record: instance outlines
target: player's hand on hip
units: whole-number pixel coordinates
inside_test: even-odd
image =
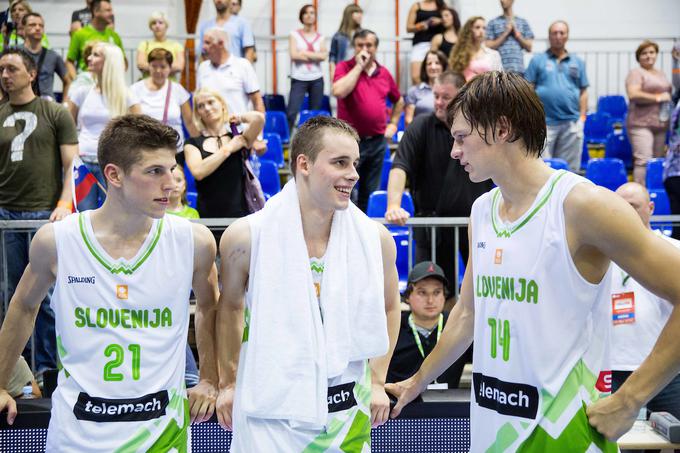
[[[418,397],[424,389],[417,378],[418,374],[417,374],[406,380],[391,384],[386,384],[384,389],[388,392],[398,398],[397,402],[390,414],[390,418],[396,418],[404,407]]]
[[[215,407],[217,391],[214,385],[207,381],[201,380],[197,386],[188,389],[191,423],[201,423],[208,420],[212,417]]]
[[[10,426],[13,424],[17,414],[17,408],[15,400],[12,398],[6,390],[0,390],[0,412],[7,410],[7,422]]]
[[[223,429],[231,431],[233,430],[233,421],[232,417],[234,397],[235,390],[233,385],[220,389],[219,391],[216,404],[216,411],[219,424],[221,425]]]
[[[607,439],[611,441],[615,441],[624,434],[629,431],[637,417],[640,407],[636,407],[631,404],[626,404],[623,397],[620,394],[616,393],[608,397],[599,400],[587,407],[586,411],[590,424]]]
[[[385,220],[390,223],[402,226],[406,224],[407,220],[410,218],[410,214],[405,210],[398,206],[396,207],[388,207],[388,208],[385,214]]]
[[[372,384],[371,399],[371,427],[374,428],[383,424],[389,419],[390,401],[386,393],[383,385],[379,384]]]

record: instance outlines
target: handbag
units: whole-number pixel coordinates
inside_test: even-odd
[[[168,89],[167,87],[165,102],[163,115],[162,119],[162,123],[166,125],[167,125],[169,105],[171,94],[172,81],[169,80],[167,81],[168,85]]]
[[[259,180],[255,175],[251,166],[249,158],[249,151],[245,147],[241,151],[241,157],[243,168],[243,181],[244,195],[248,212],[251,214],[260,210],[264,207],[265,202],[262,187]],[[236,136],[240,134],[234,123],[230,125],[233,136]]]

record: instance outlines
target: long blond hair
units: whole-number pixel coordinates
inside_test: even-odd
[[[479,20],[486,20],[481,16],[474,16],[467,20],[458,36],[458,41],[454,47],[449,60],[449,69],[461,73],[467,68],[473,56],[474,50],[474,39],[472,33],[472,28],[475,22]]]
[[[358,12],[364,13],[363,12],[362,8],[355,4],[349,4],[344,8],[343,15],[340,26],[338,31],[343,34],[351,38],[353,33],[361,26],[355,22],[352,17],[353,13]]]
[[[224,99],[217,91],[206,88],[202,88],[194,92],[193,99],[193,112],[192,119],[196,128],[200,131],[206,129],[206,125],[200,117],[198,110],[198,104],[197,99],[201,96],[209,96],[213,97],[222,105],[223,111],[223,115],[222,122],[226,123],[229,113],[228,105]]]
[[[101,80],[97,74],[93,74],[95,80],[100,89],[109,111],[112,117],[123,115],[127,112],[127,97],[128,91],[125,79],[125,62],[123,54],[120,48],[114,45],[102,42],[95,45],[103,50],[104,61],[102,69]]]

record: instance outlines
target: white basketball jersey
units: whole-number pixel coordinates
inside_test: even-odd
[[[154,220],[148,235],[136,256],[132,260],[112,259],[96,240],[90,221],[90,212],[86,210],[54,224],[57,253],[57,274],[52,304],[55,314],[58,354],[60,362],[58,386],[53,396],[47,446],[48,451],[127,452],[187,452],[189,413],[184,381],[185,353],[189,317],[188,308],[193,272],[193,240],[191,223],[174,215]]]
[[[608,356],[611,313],[608,304],[610,271],[598,285],[587,282],[576,269],[567,244],[563,206],[565,198],[575,185],[589,181],[572,173],[559,170],[550,177],[527,212],[511,224],[501,221],[498,210],[503,196],[497,187],[481,197],[473,204],[471,245],[475,310],[474,333],[473,384],[471,393],[471,452],[586,452],[617,451],[616,445],[608,442],[589,425],[584,408],[602,394],[609,391],[611,375]]]

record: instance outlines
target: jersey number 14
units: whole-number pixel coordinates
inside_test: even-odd
[[[502,359],[507,362],[509,360],[510,344],[510,324],[508,320],[504,320],[492,318],[488,318],[488,324],[491,329],[491,357],[495,359],[498,353],[498,346],[502,347]]]

